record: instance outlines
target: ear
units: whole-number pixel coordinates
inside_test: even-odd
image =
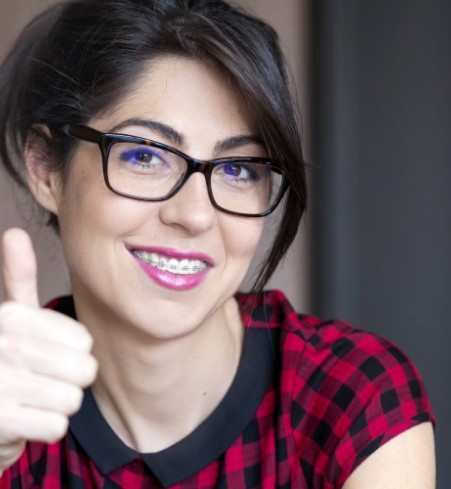
[[[51,137],[49,129],[45,126],[39,126],[32,129],[27,138],[27,142],[25,152],[25,159],[28,185],[31,192],[38,203],[44,208],[53,214],[58,215],[58,209],[59,197],[61,193],[61,183],[59,174],[55,170],[55,161],[49,146],[49,142]]]

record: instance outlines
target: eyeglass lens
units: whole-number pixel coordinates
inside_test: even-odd
[[[178,184],[187,172],[188,165],[185,159],[179,155],[170,151],[150,145],[142,145],[131,142],[119,142],[111,145],[108,161],[108,179],[111,186],[116,192],[143,199],[161,199],[168,195]],[[231,159],[214,166],[211,176],[211,188],[214,200],[218,206],[226,210],[246,214],[262,214],[272,207],[279,193],[283,178],[277,168],[264,163],[244,162],[237,159]]]

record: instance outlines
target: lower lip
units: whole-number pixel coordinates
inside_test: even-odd
[[[143,261],[134,255],[133,256],[140,267],[146,274],[152,280],[159,285],[174,290],[183,291],[192,289],[200,285],[205,279],[209,269],[208,267],[201,271],[194,274],[185,275],[175,274],[157,268]]]

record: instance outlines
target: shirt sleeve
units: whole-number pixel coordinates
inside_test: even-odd
[[[424,422],[435,422],[423,382],[414,364],[395,346],[383,341],[377,343],[376,352],[369,356],[359,367],[366,379],[359,386],[356,395],[360,409],[353,411],[349,428],[341,439],[330,462],[330,471],[337,474],[335,487],[340,489],[355,468],[380,447],[388,441],[412,427]]]
[[[398,347],[380,337],[345,326],[343,331],[339,325],[326,329],[316,347],[305,349],[299,365],[299,374],[302,379],[301,388],[297,393],[296,410],[301,406],[306,414],[295,429],[304,431],[301,439],[307,439],[302,448],[301,463],[310,468],[310,487],[329,489],[340,489],[354,469],[386,442],[412,427],[424,422],[435,422],[423,382],[415,366]]]

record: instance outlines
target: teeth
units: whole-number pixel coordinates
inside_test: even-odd
[[[143,251],[133,251],[133,254],[143,261],[161,270],[170,272],[170,273],[183,275],[194,274],[203,270],[208,266],[203,260],[193,260],[185,259],[179,260],[175,258],[167,258],[156,253],[150,253]]]

